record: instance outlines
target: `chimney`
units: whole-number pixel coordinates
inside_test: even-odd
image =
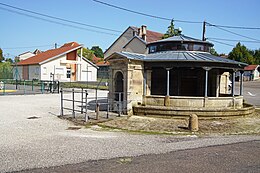
[[[144,41],[146,41],[147,27],[148,26],[142,25],[141,28],[141,36]]]

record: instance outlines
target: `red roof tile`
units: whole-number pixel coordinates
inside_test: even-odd
[[[110,65],[109,62],[105,61],[99,61],[101,62],[97,62],[96,65],[99,66],[106,66]]]
[[[100,62],[102,58],[97,57],[94,55],[93,54],[92,62],[95,64],[99,62],[99,60]]]
[[[67,43],[60,47],[60,48],[48,50],[46,51],[29,58],[19,62],[17,65],[29,65],[38,64],[49,59],[62,54],[69,51],[81,46],[79,44],[75,42],[70,42],[72,43]]]
[[[164,34],[157,32],[149,30],[146,30],[146,40],[148,43],[151,42],[157,41],[162,39],[162,38]],[[138,27],[130,26],[137,31],[138,31]]]
[[[256,69],[258,65],[249,65],[245,67],[244,70],[251,71]]]

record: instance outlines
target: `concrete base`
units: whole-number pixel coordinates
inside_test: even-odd
[[[201,108],[181,107],[177,107],[157,106],[152,106],[148,105],[144,106],[139,105],[133,107],[133,111],[134,115],[151,116],[161,116],[174,117],[178,118],[179,117],[183,117],[187,118],[188,117],[192,114],[196,114],[199,118],[222,118],[240,116],[245,116],[254,113],[255,109],[252,105],[251,105],[246,104],[243,108],[232,109],[234,108]]]

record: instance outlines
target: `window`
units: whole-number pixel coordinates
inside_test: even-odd
[[[204,46],[202,45],[194,44],[194,51],[204,51]]]
[[[43,75],[47,75],[47,67],[43,67]]]
[[[39,67],[36,67],[35,70],[35,75],[39,75]]]
[[[67,76],[66,74],[67,78],[71,78],[71,69],[67,69]]]

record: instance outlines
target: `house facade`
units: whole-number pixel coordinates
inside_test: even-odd
[[[251,80],[249,81],[254,80],[258,80],[260,77],[260,65],[249,65],[245,67],[244,70],[245,70],[244,73],[244,80],[248,81]]]
[[[72,43],[67,43],[60,47],[60,48],[48,50],[26,59],[21,61],[17,63],[17,67],[20,78],[24,80],[35,80],[33,79],[42,80],[55,80],[67,82],[84,81],[97,81],[97,71],[98,67],[94,64],[82,56],[82,46],[75,42],[70,42]],[[79,50],[81,50],[81,54],[79,56],[77,52]]]
[[[125,51],[135,53],[146,54],[148,53],[146,45],[148,43],[159,40],[162,38],[163,34],[158,32],[147,30],[147,26],[143,25],[140,28],[132,26],[129,26],[116,40],[104,53],[104,57],[106,58],[115,52],[120,52]]]

